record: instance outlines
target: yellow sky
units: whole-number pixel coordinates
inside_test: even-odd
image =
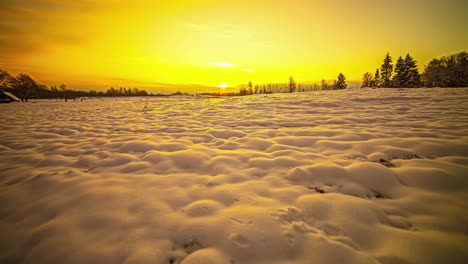
[[[0,5],[0,68],[15,74],[25,71],[44,84],[56,84],[65,83],[74,88],[88,89],[114,86],[153,87],[163,83],[217,86],[224,82],[231,87],[251,80],[255,83],[286,82],[291,74],[300,82],[334,79],[340,71],[350,80],[360,80],[364,71],[374,71],[381,63],[382,58],[388,50],[395,57],[409,52],[418,60],[421,67],[431,58],[466,50],[468,42],[466,11],[468,7],[467,1],[461,0],[392,1],[364,0],[345,1],[321,0],[249,0],[227,1],[213,0],[181,1],[135,0],[130,1],[112,0],[1,0]]]

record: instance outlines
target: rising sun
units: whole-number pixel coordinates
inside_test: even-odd
[[[220,83],[222,84],[218,85],[218,87],[223,88],[223,89],[228,87],[229,86],[225,83]]]

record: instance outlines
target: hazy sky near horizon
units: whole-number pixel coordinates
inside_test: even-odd
[[[224,83],[231,86],[251,81],[255,83],[276,82],[286,82],[291,74],[300,82],[333,79],[341,72],[350,80],[360,80],[364,72],[373,71],[379,66],[385,53],[389,50],[394,59],[409,52],[417,59],[421,68],[432,58],[459,52],[468,49],[467,18],[468,0],[420,0],[404,1],[356,0],[352,1],[324,0],[239,0],[235,1],[201,0],[194,1],[186,0],[135,0],[131,1],[113,0],[0,0],[0,68],[15,74],[22,72],[29,74],[42,83],[55,84],[65,83],[74,88],[102,88],[112,86],[150,87],[156,83],[195,84],[214,86]]]

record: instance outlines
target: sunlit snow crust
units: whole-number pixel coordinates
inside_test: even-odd
[[[466,89],[362,89],[355,90],[266,95],[226,98],[112,98],[65,102],[50,100],[0,105],[0,257],[0,263],[217,263],[282,263],[464,263],[468,258],[468,93]]]

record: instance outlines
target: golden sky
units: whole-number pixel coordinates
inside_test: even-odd
[[[107,88],[111,86],[154,87],[160,83],[179,84],[194,84],[216,86],[222,83],[232,86],[244,83],[286,82],[291,74],[300,82],[317,81],[321,79],[335,79],[340,71],[350,80],[360,80],[364,71],[374,71],[388,50],[394,58],[409,51],[419,62],[421,68],[432,58],[459,52],[468,49],[467,18],[468,0],[396,0],[392,1],[364,0],[341,1],[333,0],[239,0],[235,1],[209,0],[131,0],[0,0],[0,68],[15,74],[22,72],[29,74],[42,83],[51,84],[67,83],[69,87],[82,89]]]

